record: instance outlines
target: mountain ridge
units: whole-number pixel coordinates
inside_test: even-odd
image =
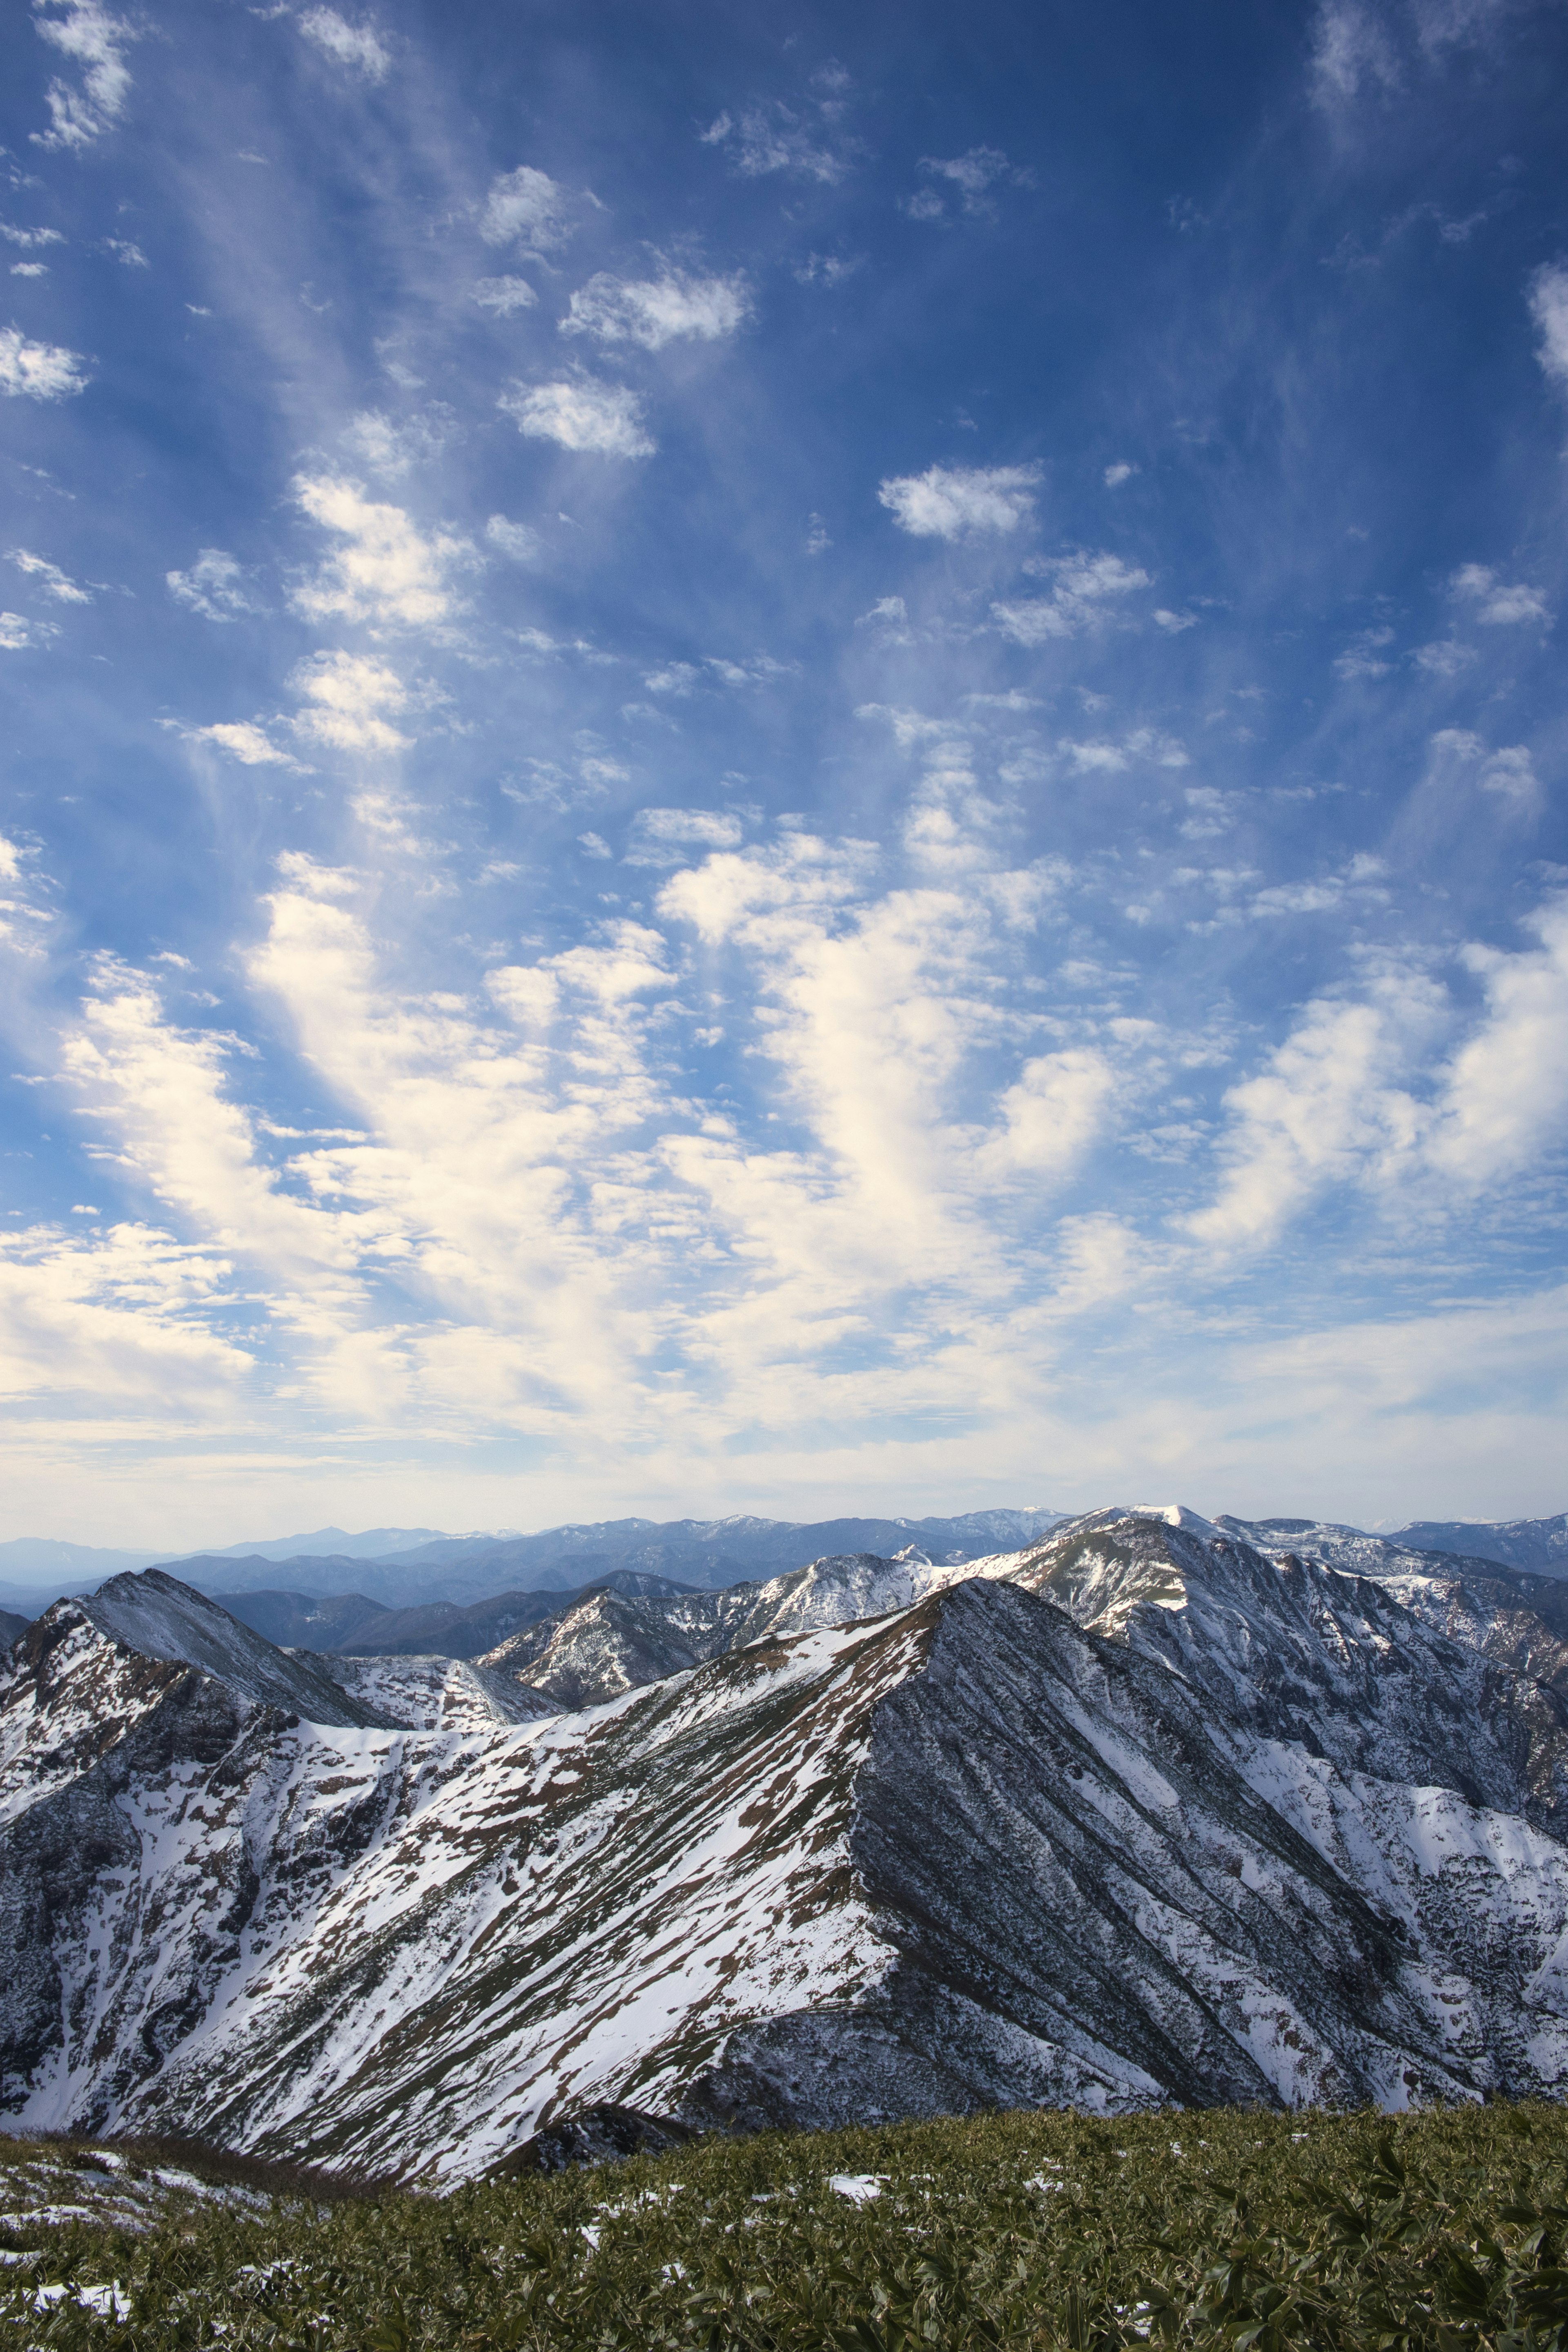
[[[620,1612],[726,1611],[744,1643],[574,1711],[479,1660],[285,1660],[357,1683],[359,1720],[314,1727],[258,1696],[257,1661],[215,1601],[150,1587],[154,1635],[218,1643],[223,1674],[146,1657],[122,1597],[111,1623],[62,1602],[23,1637],[0,1706],[0,2002],[6,2105],[28,2123],[157,2127],[200,2097],[220,2137],[259,2153],[386,2166],[427,2181],[468,2177],[570,2105],[602,2097],[734,2127],[1066,2101],[1112,2112],[1166,2100],[1410,2102],[1560,2087],[1568,2063],[1568,1707],[1557,1688],[1487,1653],[1493,1621],[1462,1577],[1381,1581],[1253,1544],[1194,1513],[1110,1508],[977,1564],[847,1555],[741,1595],[588,1595],[601,1628]],[[1492,1579],[1522,1622],[1521,1578]]]

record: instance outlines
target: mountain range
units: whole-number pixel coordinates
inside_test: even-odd
[[[21,1633],[0,1672],[0,2109],[31,2127],[177,2131],[199,2112],[209,2137],[266,2155],[371,2165],[429,2182],[473,2176],[573,2107],[605,2098],[731,2129],[1063,2102],[1110,2112],[1163,2102],[1382,2103],[1557,2092],[1568,2078],[1568,1585],[1549,1575],[1307,1523],[1212,1521],[1178,1509],[1094,1512],[978,1560],[845,1552],[726,1591],[668,1590],[643,1570],[582,1591],[468,1658],[280,1646],[175,1577],[153,1570],[57,1603]],[[1359,1546],[1351,1567],[1323,1558],[1336,1538]]]

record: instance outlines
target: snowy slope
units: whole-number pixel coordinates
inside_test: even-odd
[[[248,1702],[300,1714],[322,1724],[362,1723],[372,1718],[312,1664],[289,1656],[202,1594],[157,1570],[118,1576],[73,1606],[84,1620],[124,1650],[146,1658],[195,1666],[224,1682]]]
[[[468,1661],[442,1655],[316,1656],[294,1654],[383,1719],[414,1730],[489,1732],[559,1713],[558,1704],[543,1695],[532,1693],[516,1680]]]
[[[590,1706],[759,1641],[868,1618],[910,1607],[931,1592],[972,1575],[1012,1574],[1027,1554],[1008,1553],[991,1559],[938,1567],[913,1548],[893,1560],[866,1554],[829,1557],[758,1584],[671,1597],[597,1590],[491,1649],[479,1663],[494,1672],[554,1696],[563,1706]]]
[[[226,1647],[226,1677],[138,1652],[67,1603],[25,1638],[39,1654],[0,1684],[0,2059],[10,2108],[35,2122],[169,2129],[198,2105],[208,2131],[264,2153],[389,2166],[430,2179],[469,2175],[563,2107],[606,2096],[729,2124],[826,2123],[1022,2102],[1415,2100],[1568,2087],[1568,1706],[1547,1684],[1486,1654],[1504,1605],[1524,1640],[1529,1606],[1505,1577],[1495,1606],[1462,1579],[1373,1580],[1258,1548],[1189,1511],[1093,1512],[982,1564],[836,1558],[741,1593],[587,1597],[573,1672],[605,1678],[649,1663],[648,1643],[742,1642],[586,1708],[511,1727],[486,1719],[494,1681],[459,1695],[443,1660],[360,1662],[345,1705],[444,1722],[438,1730],[318,1725],[255,1698],[265,1662]],[[173,1612],[156,1587],[142,1614],[167,1649]]]

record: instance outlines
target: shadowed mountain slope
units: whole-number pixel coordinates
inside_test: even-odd
[[[430,2179],[471,2175],[565,2107],[601,2098],[734,2125],[823,2123],[1009,2103],[1412,2102],[1568,2083],[1568,1710],[1556,1692],[1402,1604],[1393,1586],[1258,1549],[1192,1514],[1104,1511],[969,1573],[919,1559],[837,1559],[747,1595],[586,1596],[579,1608],[632,1654],[616,1612],[731,1605],[727,1625],[688,1623],[685,1639],[748,1632],[747,1643],[586,1709],[510,1726],[490,1709],[555,1704],[458,1661],[356,1661],[355,1696],[437,1728],[300,1721],[261,1699],[258,1660],[236,1648],[202,1671],[129,1647],[130,1604],[111,1633],[67,1603],[31,1628],[1,1706],[0,1999],[6,2106],[31,2123],[167,2129],[198,2100],[216,2136],[264,2153],[386,2166]],[[139,1618],[172,1647],[163,1579]],[[326,1678],[329,1658],[276,1666]]]

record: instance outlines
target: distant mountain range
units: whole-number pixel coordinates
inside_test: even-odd
[[[889,1557],[912,1542],[936,1560],[961,1562],[1026,1542],[1063,1518],[1061,1512],[1033,1508],[987,1510],[949,1517],[858,1518],[798,1523],[748,1517],[660,1523],[640,1518],[564,1526],[531,1535],[480,1534],[455,1537],[426,1529],[377,1528],[353,1536],[336,1528],[192,1554],[100,1550],[39,1538],[0,1543],[0,1609],[33,1614],[46,1594],[89,1591],[110,1575],[157,1564],[214,1596],[282,1590],[308,1600],[341,1599],[395,1610],[466,1606],[521,1592],[574,1591],[620,1571],[653,1575],[705,1591],[766,1578],[826,1556],[866,1552]],[[1343,1525],[1302,1518],[1236,1523],[1314,1544],[1320,1556],[1349,1563],[1349,1546],[1369,1542],[1489,1559],[1528,1571],[1568,1576],[1568,1513],[1552,1517],[1494,1523],[1417,1522],[1383,1537]]]
[[[260,2154],[385,2168],[427,2182],[473,2175],[570,2105],[610,2098],[725,2128],[832,2124],[1006,2105],[1418,2104],[1502,2094],[1562,2096],[1568,2072],[1568,1580],[1330,1527],[1117,1508],[1089,1514],[977,1560],[848,1552],[721,1591],[621,1570],[462,1657],[358,1651],[381,1617],[274,1593],[279,1631],[316,1637],[282,1647],[180,1580],[153,1570],[53,1606],[0,1661],[0,2110],[34,2128],[203,2131]],[[460,1610],[441,1630],[468,1645],[505,1621]]]

